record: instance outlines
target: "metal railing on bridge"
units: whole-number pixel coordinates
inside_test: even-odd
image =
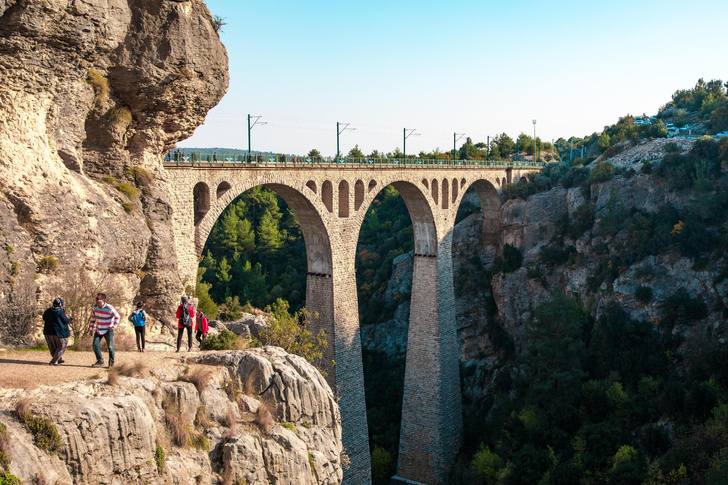
[[[244,154],[188,154],[170,152],[164,157],[164,162],[169,165],[174,164],[178,166],[237,167],[243,168],[266,167],[330,167],[335,168],[358,167],[401,167],[424,168],[483,167],[509,167],[542,168],[546,163],[508,160],[460,160],[408,158],[404,159],[390,158],[317,157],[263,154],[248,156]]]

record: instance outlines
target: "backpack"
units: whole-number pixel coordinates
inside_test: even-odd
[[[138,311],[140,312],[133,313],[131,319],[132,322],[135,327],[140,327],[145,325],[145,321],[143,311]]]
[[[183,327],[191,327],[192,325],[192,317],[190,317],[189,312],[189,306],[186,302],[181,308],[182,308],[182,313],[180,321]]]

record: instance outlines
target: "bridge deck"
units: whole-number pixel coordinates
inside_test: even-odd
[[[332,160],[318,158],[314,159],[298,157],[272,158],[248,161],[241,159],[236,160],[229,157],[225,160],[209,161],[194,161],[186,160],[176,161],[164,160],[164,168],[238,168],[243,169],[276,168],[282,169],[301,168],[313,169],[322,168],[335,168],[339,169],[352,168],[358,169],[367,168],[390,168],[394,169],[409,168],[434,169],[441,168],[445,169],[462,168],[528,168],[533,169],[542,168],[545,164],[540,162],[506,161],[462,160],[383,159],[366,159],[346,158],[338,160]]]

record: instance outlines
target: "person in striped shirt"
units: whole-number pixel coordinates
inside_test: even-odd
[[[91,367],[100,367],[104,365],[104,361],[100,348],[100,340],[104,338],[107,344],[109,355],[109,368],[113,367],[114,363],[114,346],[113,337],[114,331],[120,320],[120,316],[114,307],[106,302],[106,294],[102,293],[98,293],[95,300],[90,319],[90,330],[93,334],[93,350],[97,360]]]

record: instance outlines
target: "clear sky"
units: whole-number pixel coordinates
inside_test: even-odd
[[[698,78],[728,80],[728,0],[676,1],[672,0],[554,1],[436,1],[206,0],[212,13],[225,19],[221,38],[228,50],[231,80],[228,92],[190,139],[180,142],[179,147],[218,147],[247,149],[247,114],[260,115],[266,124],[252,128],[252,149],[301,155],[316,147],[325,156],[336,154],[336,122],[349,123],[354,130],[340,134],[341,153],[346,153],[357,144],[366,155],[375,149],[387,153],[403,147],[403,128],[417,130],[406,141],[406,153],[453,149],[453,132],[471,137],[475,143],[503,132],[514,138],[523,131],[532,136],[536,119],[536,135],[545,140],[587,135],[615,122],[623,115],[655,114],[677,89],[693,88]]]

